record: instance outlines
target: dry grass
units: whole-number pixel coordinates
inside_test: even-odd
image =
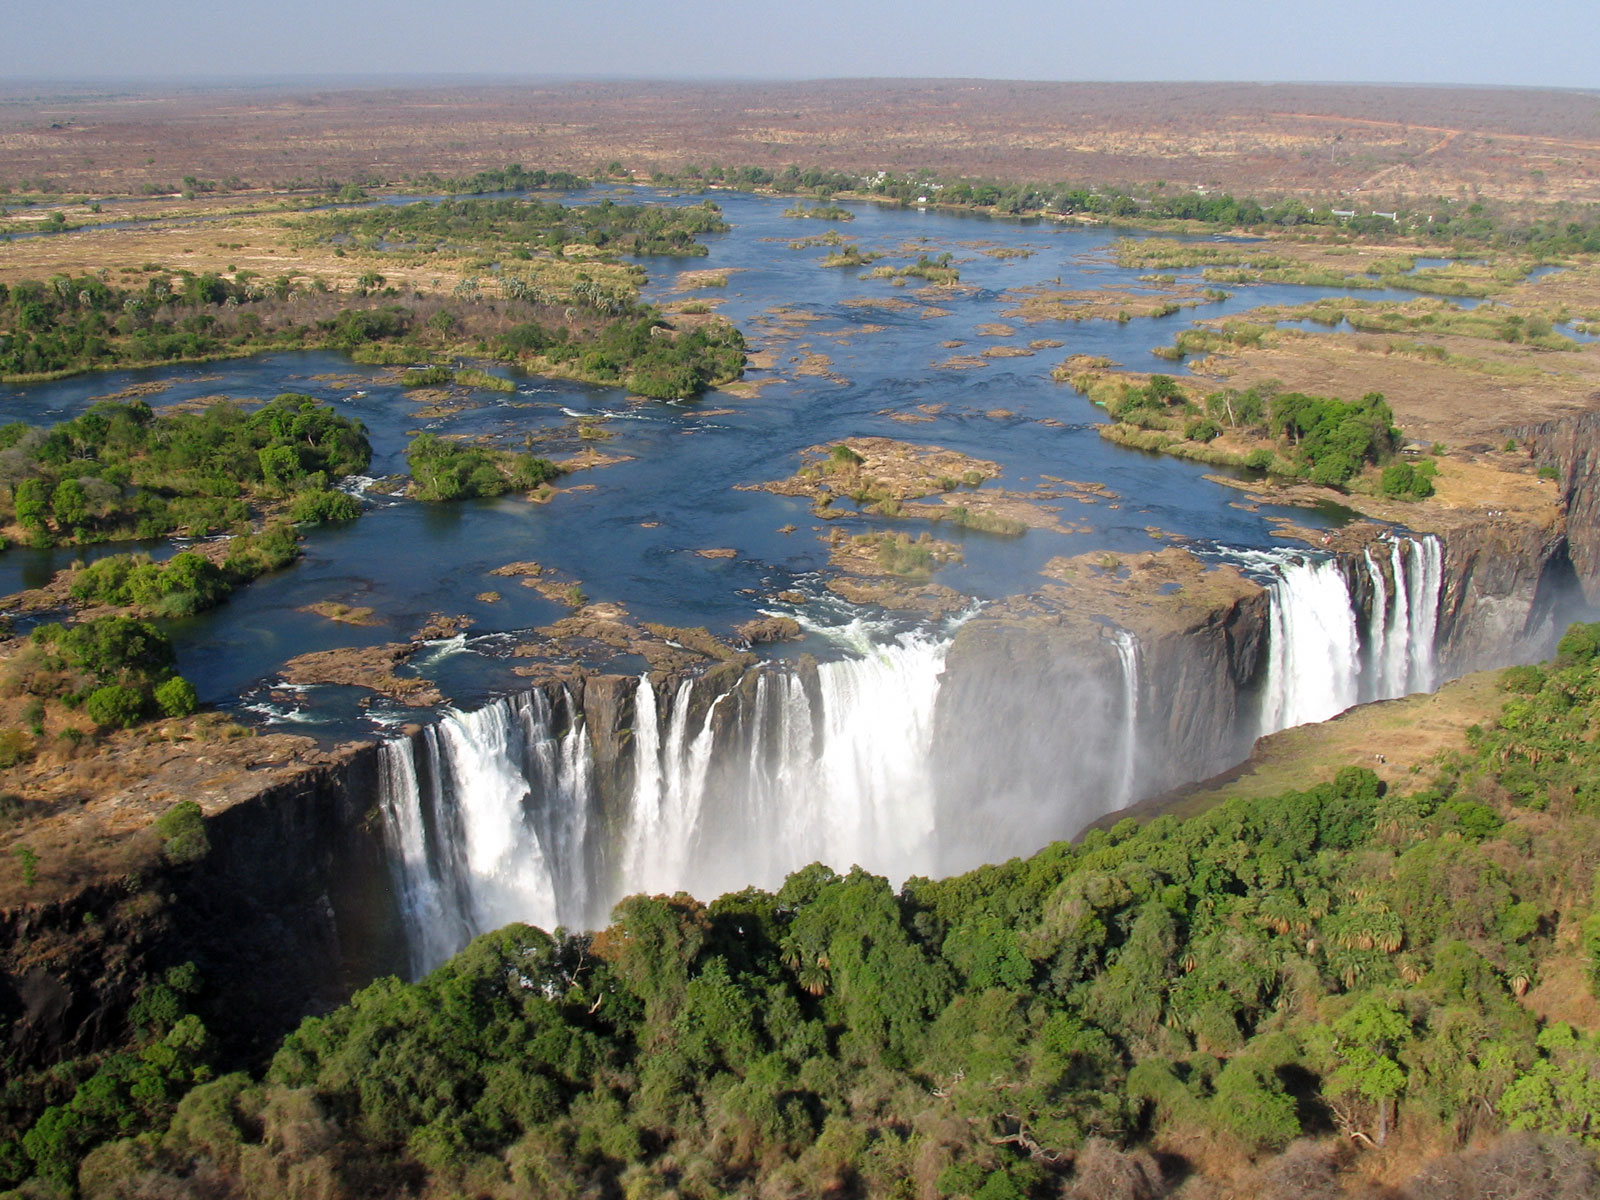
[[[1469,725],[1492,723],[1506,699],[1499,687],[1500,671],[1474,673],[1442,686],[1437,693],[1365,705],[1323,723],[1286,730],[1259,740],[1250,758],[1236,770],[1152,802],[1153,809],[1188,817],[1230,797],[1258,798],[1306,788],[1329,779],[1342,767],[1353,765],[1369,768],[1392,786],[1415,788],[1428,765],[1442,752],[1467,749],[1464,731]]]

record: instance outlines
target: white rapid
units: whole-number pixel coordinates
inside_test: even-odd
[[[1433,689],[1437,682],[1436,639],[1443,574],[1443,547],[1436,537],[1426,536],[1391,541],[1386,555],[1376,543],[1364,551],[1362,575],[1371,592],[1370,604],[1363,613],[1351,580],[1345,577],[1339,561],[1285,553],[1264,553],[1245,556],[1247,564],[1270,573],[1271,612],[1269,657],[1258,728],[1261,735],[1304,723],[1325,720],[1354,705]]]

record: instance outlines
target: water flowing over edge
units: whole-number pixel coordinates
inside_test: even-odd
[[[438,724],[383,746],[380,807],[416,972],[435,966],[476,935],[511,921],[595,928],[626,893],[686,891],[704,898],[751,885],[772,888],[807,861],[860,866],[898,881],[960,859],[984,834],[959,812],[941,812],[932,741],[949,633],[897,633],[861,621],[818,630],[848,656],[806,668],[767,662],[716,688],[692,677],[660,685],[641,675],[628,689],[627,747],[610,791],[596,780],[595,749],[582,707],[564,685],[506,697],[472,713],[447,712]],[[1234,556],[1263,577],[1271,598],[1268,657],[1254,723],[1258,734],[1329,718],[1352,705],[1433,688],[1443,557],[1439,539],[1427,536],[1372,543],[1356,567],[1346,560],[1290,551],[1245,552]],[[1121,676],[1103,697],[1107,786],[1078,796],[1062,763],[1059,811],[1037,824],[1041,837],[1065,836],[1140,799],[1141,723],[1162,721],[1142,692],[1140,643],[1126,630],[1107,629]]]
[[[1346,559],[1283,551],[1241,553],[1236,556],[1245,565],[1267,573],[1271,605],[1269,659],[1261,699],[1257,733],[1264,735],[1297,725],[1326,720],[1355,705],[1433,690],[1438,681],[1437,634],[1443,582],[1443,545],[1432,535],[1377,540],[1363,550],[1359,569]],[[1362,583],[1371,591],[1365,606],[1358,595]]]

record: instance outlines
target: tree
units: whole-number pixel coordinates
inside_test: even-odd
[[[1396,1058],[1399,1049],[1411,1039],[1411,1025],[1398,1005],[1373,991],[1362,995],[1351,1009],[1334,1024],[1338,1065],[1328,1080],[1331,1091],[1355,1092],[1377,1107],[1376,1141],[1380,1147],[1385,1144],[1390,1124],[1391,1106],[1406,1087],[1406,1073]]]

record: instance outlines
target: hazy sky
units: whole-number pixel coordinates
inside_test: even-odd
[[[200,81],[293,74],[338,75],[409,74],[577,75],[670,78],[801,78],[867,76],[951,76],[1051,80],[1295,80],[1493,84],[1600,87],[1600,43],[1592,0],[1322,0],[1136,0],[1129,4],[1080,0],[758,0],[660,0],[648,4],[613,0],[295,0],[75,0],[69,7],[22,10],[21,0],[0,0],[0,79],[186,78]]]

